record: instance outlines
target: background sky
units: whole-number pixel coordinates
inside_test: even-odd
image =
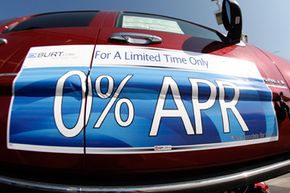
[[[211,2],[211,0],[1,0],[0,13],[0,20],[39,13],[56,11],[71,10],[114,10],[133,11],[160,14],[180,18],[204,25],[218,30],[225,33],[225,31],[222,26],[218,26],[215,21],[214,12],[218,9],[215,3]],[[243,32],[248,35],[249,43],[275,54],[290,60],[290,0],[238,0],[242,9],[243,17]]]

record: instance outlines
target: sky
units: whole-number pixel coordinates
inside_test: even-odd
[[[218,26],[215,21],[214,12],[218,9],[217,5],[210,0],[0,0],[2,2],[0,8],[0,20],[39,13],[48,12],[70,10],[106,10],[129,11],[133,11],[160,14],[179,18],[187,20],[213,28],[225,33],[223,26]],[[290,13],[289,9],[290,5],[290,0],[238,0],[239,3],[242,9],[243,19],[243,33],[247,34],[249,39],[249,43],[270,52],[290,60]]]

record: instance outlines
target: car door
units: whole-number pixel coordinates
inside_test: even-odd
[[[278,127],[272,102],[271,90],[267,87],[255,63],[246,59],[240,59],[233,54],[237,46],[226,44],[222,35],[210,29],[195,24],[172,18],[146,14],[129,13],[125,12],[118,14],[110,13],[103,25],[96,46],[90,74],[89,95],[92,101],[87,107],[90,117],[87,121],[86,132],[86,167],[90,169],[105,169],[112,172],[121,172],[167,170],[198,168],[242,161],[263,156],[266,148],[273,150],[278,147],[271,147],[268,143],[278,141]],[[259,146],[257,153],[253,155],[254,144],[267,144]],[[230,152],[244,152],[234,154]]]
[[[37,15],[12,22],[0,35],[1,40],[5,41],[0,47],[0,95],[1,137],[1,162],[17,163],[19,165],[26,165],[50,168],[70,168],[77,169],[81,168],[84,149],[84,108],[87,76],[90,66],[93,51],[102,17],[96,10],[87,12],[66,12],[43,14]],[[71,133],[77,130],[78,134],[73,137]]]

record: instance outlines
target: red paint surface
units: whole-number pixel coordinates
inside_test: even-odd
[[[238,147],[204,151],[200,151],[173,153],[169,153],[129,155],[93,155],[59,154],[9,150],[7,148],[7,121],[12,92],[12,84],[15,76],[0,77],[0,159],[1,163],[9,163],[27,166],[38,166],[50,169],[63,169],[96,171],[110,173],[123,173],[157,171],[182,170],[207,168],[215,166],[227,166],[228,164],[241,163],[280,154],[290,151],[290,121],[287,119],[283,121],[279,122],[279,141],[268,143]],[[10,42],[6,45],[0,45],[0,73],[17,73],[21,68],[22,63],[30,47],[54,45],[102,44],[125,44],[109,41],[109,37],[116,32],[138,32],[161,36],[164,41],[160,44],[149,45],[152,47],[181,50],[205,53],[247,60],[255,63],[264,79],[270,78],[277,80],[282,80],[286,83],[285,87],[290,85],[290,63],[285,60],[269,54],[249,45],[243,46],[233,45],[229,45],[219,42],[170,33],[146,30],[128,29],[122,29],[114,27],[118,14],[113,12],[100,12],[91,23],[89,27],[77,28],[37,29],[4,34],[0,34],[0,38],[5,38]],[[277,98],[280,92],[283,92],[285,100],[290,107],[290,93],[289,89],[270,87],[273,92],[273,105]]]

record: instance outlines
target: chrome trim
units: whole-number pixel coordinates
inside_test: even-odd
[[[7,76],[17,76],[17,73],[0,73],[0,77]]]
[[[134,147],[130,148],[102,148],[90,147],[86,147],[86,153],[89,154],[145,154],[162,153],[166,153],[185,152],[198,151],[209,150],[227,148],[244,146],[264,143],[268,143],[276,141],[278,141],[278,136],[274,137],[270,137],[257,139],[249,140],[243,140],[235,142],[212,143],[210,144],[189,145],[183,146],[173,146],[169,145],[159,146],[160,147],[171,147],[169,148],[161,148],[161,150],[157,150],[156,146],[154,147],[148,147],[138,148]]]
[[[8,40],[4,38],[0,38],[0,45],[3,44],[8,44]]]
[[[130,44],[145,45],[151,44],[162,43],[162,38],[158,36],[149,34],[138,33],[130,32],[117,32],[119,33],[114,33],[110,38],[110,40],[122,41],[126,42]]]
[[[8,149],[17,150],[21,150],[37,152],[57,153],[76,154],[84,154],[84,147],[68,147],[50,146],[40,146],[25,144],[9,143],[11,142],[7,143],[7,147]]]
[[[210,144],[189,145],[183,146],[173,146],[169,145],[150,147],[141,147],[119,148],[104,148],[90,147],[86,147],[86,154],[108,154],[112,155],[131,154],[149,154],[164,153],[187,152],[196,151],[209,150],[227,148],[244,146],[264,143],[268,143],[278,141],[278,136],[274,137],[270,137],[257,139],[247,140],[243,140],[235,142],[212,143]],[[84,147],[76,147],[54,146],[34,145],[24,144],[10,143],[7,137],[7,145],[8,149],[19,150],[31,151],[38,152],[63,153],[84,154]]]
[[[270,175],[270,173],[276,172],[280,175],[290,170],[290,160],[287,160],[265,166],[264,166],[246,171],[215,177],[198,180],[188,181],[175,183],[161,184],[150,185],[128,186],[84,186],[70,185],[58,184],[46,183],[35,181],[31,181],[8,177],[2,176],[0,174],[0,184],[12,186],[20,188],[27,188],[35,190],[49,191],[58,192],[82,192],[86,193],[99,192],[162,192],[175,191],[190,190],[206,188],[218,186],[224,184],[235,183],[239,181],[244,183],[253,180],[257,179],[262,180],[258,177]]]

